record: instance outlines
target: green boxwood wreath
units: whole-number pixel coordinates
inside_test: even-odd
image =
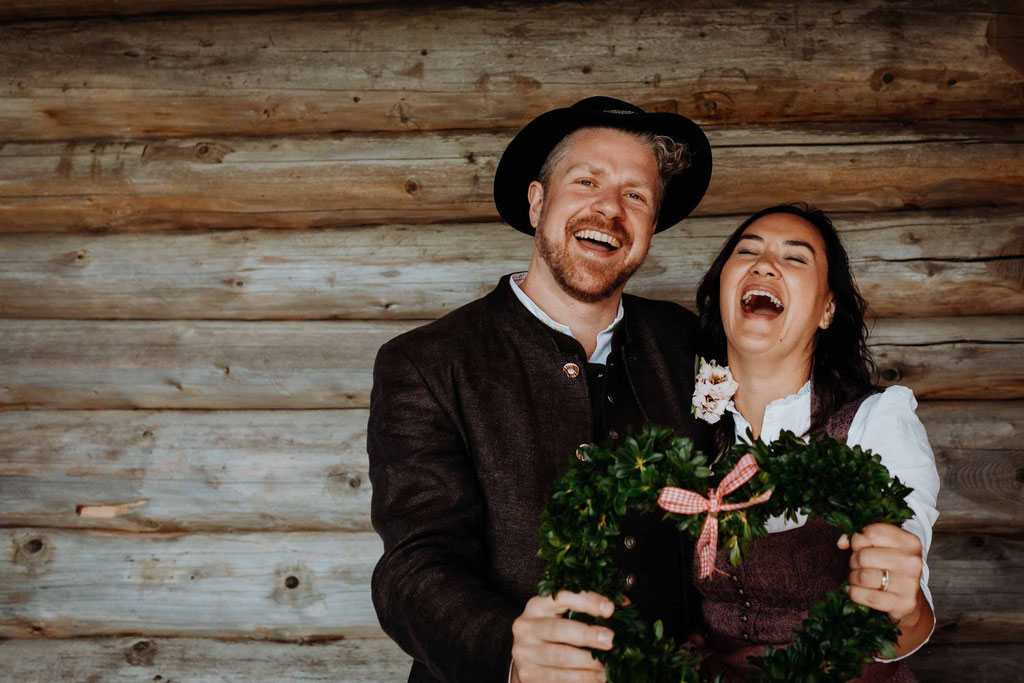
[[[729,547],[731,564],[738,565],[751,540],[766,534],[765,522],[773,514],[794,518],[799,513],[824,519],[850,536],[876,521],[898,525],[914,515],[904,501],[911,489],[891,477],[876,454],[821,435],[806,442],[785,431],[772,443],[737,444],[711,473],[706,457],[694,449],[691,441],[665,428],[646,425],[639,435],[630,435],[606,448],[593,444],[582,447],[570,470],[555,482],[552,495],[541,516],[539,554],[546,562],[538,593],[592,590],[612,598],[619,606],[608,620],[570,611],[569,617],[588,623],[601,623],[615,630],[614,648],[609,651],[594,650],[595,657],[606,665],[607,679],[613,683],[665,681],[686,682],[707,680],[700,670],[700,658],[664,636],[661,622],[645,623],[632,606],[622,606],[624,582],[609,552],[620,532],[619,519],[629,511],[656,512],[659,490],[666,486],[682,487],[704,495],[749,451],[754,457],[760,470],[723,502],[747,501],[772,488],[770,500],[741,510],[719,512],[719,547]],[[878,652],[891,658],[899,631],[886,614],[851,602],[842,586],[811,608],[793,647],[771,650],[755,660],[762,681],[842,681],[858,677],[862,664]],[[681,531],[696,540],[707,514],[682,515],[665,512],[665,518],[674,520]]]

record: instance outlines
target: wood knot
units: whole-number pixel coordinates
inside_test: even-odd
[[[1024,484],[1024,467],[1018,467],[1015,472],[1015,479],[1019,484]]]
[[[584,74],[588,74],[592,73],[593,69],[591,65],[585,65],[581,68],[581,72]]]
[[[294,576],[288,576],[285,580],[285,586],[289,589],[293,589],[297,587],[300,583],[298,578]]]
[[[35,570],[50,562],[53,556],[53,546],[47,542],[46,538],[35,533],[31,533],[14,539],[16,549],[13,563]]]
[[[710,118],[721,118],[727,116],[733,112],[733,101],[726,93],[714,91],[706,91],[694,94],[694,104],[699,113]]]
[[[129,665],[134,666],[153,666],[157,650],[156,644],[149,640],[141,640],[134,643],[125,650],[125,658]]]
[[[881,370],[881,377],[884,382],[892,384],[899,381],[902,377],[902,373],[898,367],[889,367]]]
[[[406,180],[403,186],[405,192],[411,196],[415,196],[415,195],[421,188],[420,183],[416,180],[411,178]]]
[[[908,231],[901,235],[901,241],[906,244],[918,244],[922,241],[920,236],[913,232]]]
[[[90,252],[85,248],[80,248],[65,255],[62,259],[65,265],[72,268],[83,268],[89,265],[91,258]]]

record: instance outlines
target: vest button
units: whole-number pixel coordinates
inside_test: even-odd
[[[745,600],[743,603],[743,604],[745,608],[749,608],[753,605],[752,604],[749,600]]]
[[[743,632],[742,635],[742,639],[745,641],[749,641],[750,639],[749,633],[745,632]]]
[[[606,396],[608,402],[613,405],[615,404],[615,400],[613,396],[609,394],[609,395]]]
[[[585,461],[586,457],[582,451],[587,448],[590,444],[580,444],[575,453],[577,459],[581,461]]]
[[[620,435],[619,434],[616,430],[612,429],[608,431],[609,435],[612,439],[616,440],[618,439]]]
[[[631,536],[626,536],[623,541],[624,545],[627,549],[633,549],[636,545],[636,539]]]
[[[748,620],[748,616],[745,614],[741,614],[740,619],[740,621],[746,623]]]
[[[630,589],[636,584],[637,578],[634,574],[628,574],[625,578],[625,584],[628,590]]]
[[[563,371],[567,377],[571,379],[576,378],[580,373],[580,368],[577,364],[569,362],[571,363],[566,363],[563,367]]]

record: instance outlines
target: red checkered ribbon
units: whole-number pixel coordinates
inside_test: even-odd
[[[707,511],[707,515],[697,545],[699,561],[699,578],[703,579],[711,574],[717,549],[718,523],[717,512],[746,508],[767,501],[773,492],[769,490],[746,502],[722,504],[722,498],[738,488],[751,479],[758,470],[754,457],[748,453],[742,457],[734,468],[721,481],[718,489],[709,488],[707,498],[692,491],[676,487],[664,487],[659,494],[658,505],[669,512],[684,514],[697,514]]]

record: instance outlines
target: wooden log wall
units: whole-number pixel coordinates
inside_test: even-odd
[[[325,2],[293,0],[200,0],[186,4],[162,0],[15,0],[0,7],[0,535],[8,552],[0,562],[0,657],[3,680],[404,680],[409,659],[379,631],[367,586],[381,544],[370,526],[365,431],[373,356],[382,342],[487,292],[502,274],[526,267],[532,242],[498,222],[490,191],[497,158],[517,128],[543,111],[598,92],[690,116],[706,126],[716,154],[711,190],[694,217],[659,237],[630,291],[692,305],[696,283],[726,235],[749,213],[779,201],[809,200],[835,215],[874,319],[872,339],[881,381],[914,388],[943,477],[930,564],[939,625],[931,643],[909,661],[923,681],[1021,680],[1024,647],[1024,335],[1024,6],[1011,0],[759,2]]]

